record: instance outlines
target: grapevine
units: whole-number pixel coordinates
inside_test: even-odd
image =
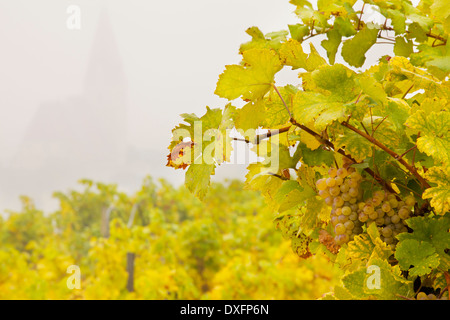
[[[261,192],[274,216],[275,225],[284,236],[291,239],[293,251],[302,258],[323,254],[342,271],[341,283],[330,293],[324,295],[323,299],[416,299],[419,295],[413,284],[426,282],[431,291],[427,295],[439,297],[450,288],[450,112],[450,44],[448,37],[450,30],[448,4],[442,0],[423,1],[416,5],[406,0],[387,2],[364,0],[362,6],[353,0],[318,1],[316,9],[309,1],[291,0],[299,21],[283,30],[264,34],[257,26],[247,29],[250,40],[240,46],[241,63],[227,66],[218,79],[215,94],[229,102],[222,108],[208,108],[203,116],[183,114],[184,123],[174,128],[167,166],[187,170],[185,183],[188,189],[201,199],[207,194],[211,176],[222,163],[231,161],[231,151],[235,142],[247,144],[262,161],[248,164],[245,187]],[[367,58],[372,47],[391,43],[394,55],[380,56],[377,63],[368,66]],[[277,85],[276,76],[283,69],[295,72],[300,81],[283,86]],[[374,289],[366,284],[369,278],[367,272],[373,265],[378,268],[382,285]],[[198,138],[205,134],[216,151],[211,157],[210,146]],[[196,121],[203,124],[201,133],[194,134]],[[373,10],[379,13],[378,20],[373,21]],[[326,56],[319,54],[319,44],[326,52]],[[243,102],[243,107],[236,107],[238,98]]]

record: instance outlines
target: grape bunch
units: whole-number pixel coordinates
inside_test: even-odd
[[[450,299],[447,297],[449,296],[444,293],[441,297],[437,297],[435,294],[431,293],[427,295],[425,292],[419,292],[416,297],[416,300],[446,300]]]
[[[395,237],[399,233],[407,231],[405,220],[409,218],[415,203],[414,197],[409,196],[403,201],[398,199],[396,195],[381,190],[375,191],[371,197],[363,201],[363,193],[360,185],[363,179],[361,175],[353,168],[331,168],[328,172],[329,177],[320,179],[316,181],[316,186],[319,191],[319,196],[322,197],[327,205],[332,207],[331,214],[331,223],[334,229],[335,239],[336,244],[341,245],[353,240],[354,236],[363,232],[363,225],[367,227],[375,223],[379,231],[383,241],[394,249],[397,241]]]
[[[383,241],[394,249],[397,242],[396,235],[403,232],[408,232],[405,220],[410,218],[414,206],[416,202],[413,196],[406,197],[405,200],[398,200],[396,195],[381,190],[373,192],[373,197],[366,199],[367,201],[358,203],[358,219],[368,226],[374,222],[377,226]]]
[[[317,180],[316,185],[320,195],[324,200],[327,205],[332,207],[331,214],[331,222],[334,228],[335,238],[336,244],[341,245],[353,240],[354,236],[363,232],[362,225],[364,224],[358,218],[358,201],[362,200],[362,193],[360,187],[361,175],[352,168],[347,169],[345,168],[331,168],[328,173],[330,177]]]

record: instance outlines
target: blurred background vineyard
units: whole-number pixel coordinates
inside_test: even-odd
[[[40,211],[29,197],[21,196],[22,208],[20,212],[6,211],[0,221],[0,299],[316,299],[332,289],[338,278],[338,270],[333,269],[324,256],[318,255],[305,260],[300,258],[292,251],[290,241],[283,239],[281,232],[276,230],[273,221],[274,216],[257,192],[243,190],[243,182],[233,181],[213,185],[205,201],[200,202],[183,187],[175,188],[164,180],[154,181],[148,176],[137,193],[129,195],[119,191],[116,185],[109,185],[86,180],[81,181],[81,191],[57,192],[53,195],[59,200],[59,209],[50,213]],[[70,290],[67,285],[69,265],[78,265],[81,272],[81,288]]]

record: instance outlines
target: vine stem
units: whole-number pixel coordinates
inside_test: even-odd
[[[342,155],[354,163],[358,163],[353,157],[347,154],[344,150],[340,148],[336,150],[334,144],[329,140],[323,137],[319,134],[307,127],[299,123],[292,117],[288,107],[285,102],[275,84],[271,84],[277,93],[285,107],[290,117],[289,121],[294,125],[298,127],[314,137],[323,144],[324,144],[332,150]],[[364,171],[374,178],[381,186],[391,193],[398,194],[392,187],[389,182],[386,181],[380,176],[371,169],[369,168],[364,168]]]
[[[292,115],[287,105],[279,91],[275,84],[272,83],[272,86],[280,98],[288,113],[290,118],[292,118]]]
[[[340,123],[345,127],[351,130],[360,135],[387,153],[399,162],[419,180],[424,188],[429,188],[430,186],[426,180],[417,172],[416,168],[407,163],[407,162],[396,153],[380,142],[371,136],[360,130],[354,127],[345,121]]]
[[[358,21],[357,30],[361,30],[360,29],[362,18],[363,13],[365,5],[365,4],[364,2],[360,13],[360,15]]]
[[[255,136],[255,139],[252,141],[249,140],[244,138],[244,139],[236,137],[233,137],[232,140],[245,142],[247,143],[258,144],[264,139],[266,139],[272,136],[286,132],[293,126],[291,125],[275,130],[268,130],[268,132],[266,133]]]
[[[426,32],[426,36],[429,37],[439,40],[442,41],[444,46],[447,42],[447,40],[441,36],[432,34],[430,30],[427,34]],[[394,31],[394,28],[392,27],[383,26],[379,29],[381,30],[392,31]],[[410,33],[410,31],[408,30],[406,30],[406,33]]]
[[[358,163],[354,158],[347,154],[344,150],[340,149],[336,150],[334,145],[330,140],[324,139],[321,135],[317,133],[305,126],[297,122],[291,117],[290,122],[316,138],[331,149],[337,152],[345,157],[354,163]],[[386,181],[377,174],[370,168],[364,168],[364,171],[374,178],[380,185],[391,193],[395,194],[397,193],[392,187],[389,182]]]

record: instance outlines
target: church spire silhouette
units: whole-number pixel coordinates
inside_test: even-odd
[[[84,90],[84,94],[89,101],[93,115],[104,120],[98,123],[98,129],[108,137],[104,142],[108,144],[111,152],[110,156],[122,158],[121,160],[124,161],[126,150],[126,124],[127,114],[126,110],[127,98],[127,86],[126,79],[122,64],[122,61],[112,28],[109,15],[106,9],[102,9],[98,21],[97,29],[95,34],[85,77]]]
[[[126,130],[126,116],[127,88],[125,76],[117,44],[114,37],[107,12],[103,10],[100,15],[99,21],[93,42],[84,82],[84,88],[81,94],[62,101],[49,101],[40,105],[26,133],[12,166],[35,171],[37,176],[43,175],[38,171],[49,172],[69,172],[79,177],[94,173],[107,172],[124,165],[127,151]]]
[[[102,9],[99,18],[97,28],[92,46],[85,79],[84,89],[87,95],[93,98],[97,96],[102,99],[106,99],[110,97],[118,98],[122,100],[126,98],[126,91],[127,87],[121,59],[119,51],[112,29],[109,16],[106,9]]]

